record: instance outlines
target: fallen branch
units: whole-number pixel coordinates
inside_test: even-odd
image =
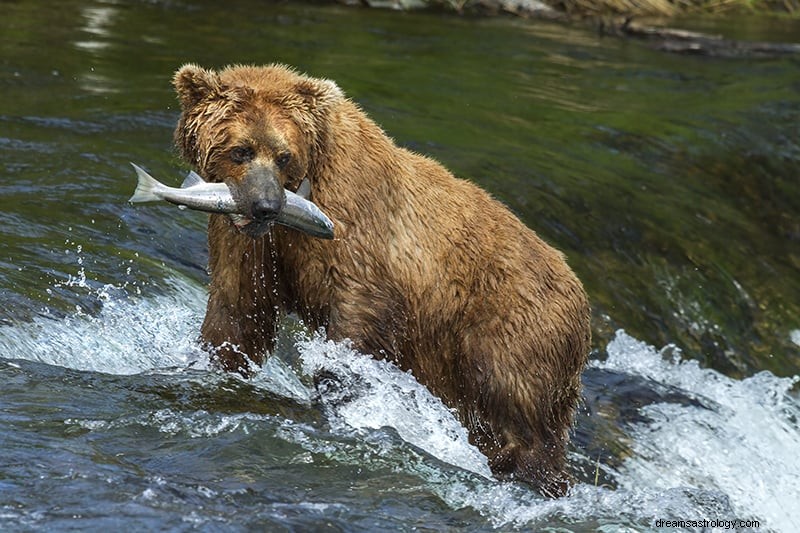
[[[788,43],[757,42],[726,39],[720,36],[670,28],[664,28],[638,24],[630,19],[626,19],[618,26],[619,34],[650,41],[656,49],[668,52],[677,53],[702,55],[714,57],[773,57],[800,54],[800,44]]]

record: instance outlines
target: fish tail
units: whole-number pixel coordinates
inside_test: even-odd
[[[135,203],[155,201],[161,198],[154,192],[163,185],[151,176],[144,170],[136,164],[131,163],[135,170],[138,178],[138,183],[134,193],[128,201],[130,203]]]

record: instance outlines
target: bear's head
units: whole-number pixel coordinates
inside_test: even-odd
[[[285,203],[284,187],[295,191],[305,176],[311,177],[310,172],[330,108],[345,97],[333,81],[303,76],[282,64],[263,67],[233,66],[217,72],[188,64],[177,70],[173,80],[180,102],[182,112],[175,134],[175,142],[185,160],[196,168],[197,172],[208,181],[226,183],[243,215],[252,221],[247,232],[257,236],[277,217]]]

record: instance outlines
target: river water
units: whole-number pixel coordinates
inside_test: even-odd
[[[64,1],[1,2],[0,44],[0,527],[3,531],[84,530],[319,531],[446,530],[659,531],[659,520],[755,520],[738,530],[800,531],[800,399],[800,58],[727,60],[668,55],[639,42],[599,36],[591,30],[512,19],[475,19],[260,1]],[[568,497],[548,501],[521,485],[497,482],[450,412],[407,375],[286,320],[277,352],[258,376],[248,381],[209,370],[207,356],[194,344],[205,307],[205,216],[167,206],[128,206],[134,182],[131,160],[176,185],[184,172],[170,143],[178,113],[170,76],[185,61],[208,65],[287,62],[313,75],[332,78],[400,143],[439,159],[456,173],[481,184],[566,255],[590,294],[594,309],[594,348],[570,451],[570,465],[579,481]],[[766,40],[800,35],[798,21],[724,19],[701,23],[702,29]],[[338,374],[344,387],[318,395],[308,377],[321,368]],[[676,530],[701,531],[688,523]]]

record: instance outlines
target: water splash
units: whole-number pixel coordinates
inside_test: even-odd
[[[207,356],[199,350],[196,342],[197,328],[205,301],[204,289],[178,278],[167,280],[165,293],[156,297],[140,298],[128,294],[125,287],[106,285],[95,287],[87,281],[85,271],[81,268],[78,275],[57,283],[53,287],[65,286],[87,292],[86,298],[102,307],[97,314],[88,314],[78,304],[73,314],[64,318],[55,318],[44,315],[26,323],[0,326],[0,356],[12,359],[25,359],[80,370],[86,370],[115,374],[133,374],[160,368],[193,365],[197,368],[207,367]]]
[[[593,366],[639,375],[658,383],[678,388],[700,400],[702,406],[659,403],[642,408],[642,413],[649,420],[629,428],[633,453],[624,463],[618,480],[621,486],[631,491],[642,486],[665,490],[684,487],[719,491],[727,496],[736,515],[741,518],[754,517],[762,519],[768,527],[781,531],[796,531],[800,529],[800,517],[793,511],[800,491],[800,402],[791,392],[799,377],[779,378],[766,371],[742,380],[729,378],[713,370],[701,368],[695,360],[681,361],[679,352],[670,346],[660,352],[620,331],[608,347],[608,359]]]
[[[554,500],[543,499],[523,485],[492,480],[485,457],[469,444],[466,432],[449,409],[412,378],[391,364],[359,354],[347,343],[327,342],[322,334],[298,334],[295,353],[277,353],[250,384],[296,402],[320,405],[325,413],[326,429],[303,422],[252,414],[180,413],[166,409],[116,421],[71,420],[86,430],[103,430],[118,424],[154,426],[163,432],[207,437],[269,424],[276,436],[313,454],[323,454],[333,461],[371,469],[389,468],[418,478],[421,489],[435,493],[452,509],[472,508],[496,527],[529,527],[586,522],[605,528],[653,530],[656,519],[756,519],[769,531],[796,531],[800,526],[792,510],[800,489],[800,403],[792,390],[799,378],[778,378],[765,371],[740,381],[682,359],[673,345],[660,351],[620,331],[608,346],[608,359],[590,363],[595,368],[642,379],[647,383],[676,390],[696,401],[675,403],[665,400],[640,408],[635,421],[616,421],[629,452],[618,465],[598,465],[616,482],[616,489],[579,483],[567,497]],[[168,280],[168,290],[156,296],[131,295],[122,287],[94,286],[81,275],[65,283],[73,290],[85,291],[103,305],[93,315],[80,310],[62,319],[39,317],[29,323],[0,326],[0,357],[27,359],[76,369],[119,374],[161,371],[170,367],[207,368],[207,357],[194,342],[206,300],[203,288],[180,278]],[[332,379],[315,387],[309,377],[321,374]],[[577,453],[571,460],[595,462]]]
[[[694,361],[681,361],[679,351],[671,345],[660,352],[620,331],[608,347],[608,360],[593,362],[591,366],[644,378],[679,390],[698,401],[693,403],[655,403],[640,409],[645,421],[623,426],[633,453],[617,468],[601,465],[619,484],[616,489],[579,483],[565,499],[549,500],[541,498],[522,485],[492,481],[485,458],[468,443],[466,433],[446,407],[409,376],[392,365],[360,355],[344,343],[325,341],[319,333],[298,343],[304,373],[333,372],[339,385],[323,393],[334,427],[339,430],[393,428],[402,438],[441,460],[480,476],[463,475],[434,468],[420,468],[414,454],[404,453],[410,468],[453,509],[471,507],[497,526],[529,526],[566,517],[568,521],[598,521],[609,527],[654,530],[657,519],[729,520],[734,518],[759,520],[761,526],[776,531],[795,531],[799,524],[790,511],[800,490],[800,463],[795,452],[800,448],[800,404],[790,392],[798,378],[777,378],[766,371],[741,381],[701,367]],[[318,453],[324,453],[342,462],[364,462],[364,454],[355,454],[340,443],[320,437],[312,428],[290,424],[284,427],[284,437]],[[388,454],[384,441],[371,443],[375,455]]]
[[[320,332],[311,337],[298,341],[303,372],[310,376],[324,372],[335,380],[335,385],[322,393],[321,400],[328,408],[334,427],[341,431],[347,428],[368,429],[393,428],[403,440],[416,446],[445,462],[491,479],[487,458],[468,442],[467,431],[444,404],[416,381],[410,373],[403,372],[390,363],[373,359],[356,352],[349,344],[324,340],[324,334]]]

